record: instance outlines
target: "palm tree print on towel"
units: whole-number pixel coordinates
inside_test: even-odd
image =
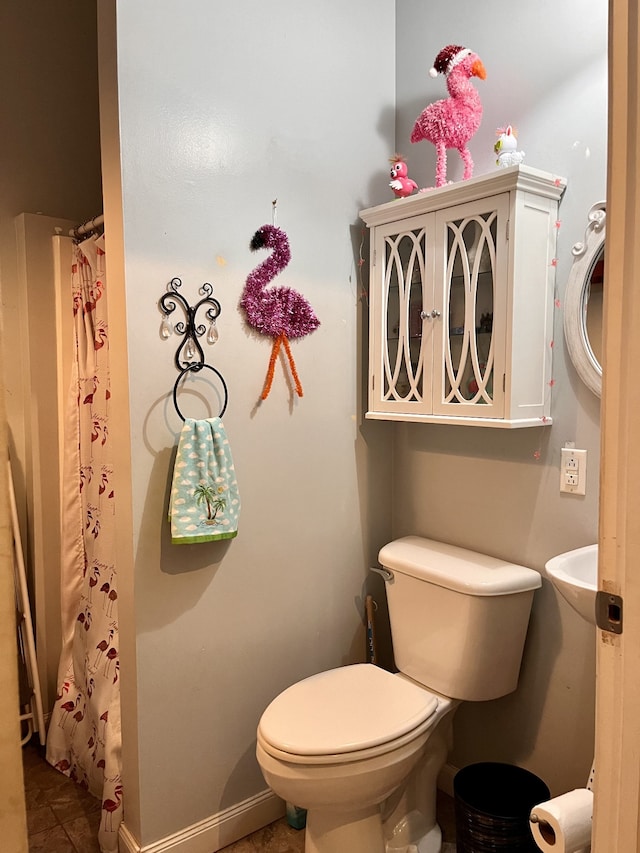
[[[221,496],[225,490],[223,486],[218,486],[216,489],[215,484],[209,485],[205,483],[201,483],[194,489],[194,496],[196,500],[196,505],[200,506],[205,502],[207,510],[207,517],[202,523],[209,525],[216,525],[220,523],[217,519],[218,512],[223,511],[226,507],[227,499]]]

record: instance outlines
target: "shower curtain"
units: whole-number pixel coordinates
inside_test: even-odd
[[[102,853],[117,853],[117,837],[122,815],[122,791],[120,759],[120,725],[117,576],[114,560],[115,513],[109,425],[110,382],[104,237],[92,237],[74,246],[69,309],[74,315],[74,360],[64,422],[64,460],[63,464],[61,584],[63,645],[58,673],[58,688],[47,736],[47,761],[100,799],[102,807],[99,841]]]

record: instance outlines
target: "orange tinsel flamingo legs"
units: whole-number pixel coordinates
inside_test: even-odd
[[[299,397],[303,397],[303,391],[295,363],[286,334],[282,333],[274,339],[269,364],[261,399],[265,400],[268,396],[270,392],[274,376],[275,364],[281,346],[283,346],[288,359],[296,391]]]

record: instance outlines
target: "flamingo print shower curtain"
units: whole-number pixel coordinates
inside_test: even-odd
[[[58,673],[58,688],[47,736],[47,761],[100,799],[102,808],[99,842],[102,853],[115,853],[118,848],[117,836],[122,813],[122,791],[120,761],[120,726],[117,577],[114,559],[115,507],[109,426],[110,384],[104,237],[92,237],[74,247],[69,308],[74,313],[74,360],[64,422],[64,460],[63,464],[61,584],[63,645]]]

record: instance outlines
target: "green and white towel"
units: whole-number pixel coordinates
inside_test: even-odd
[[[229,442],[221,418],[201,420],[186,418],[182,429],[176,456],[169,508],[172,544],[188,544],[234,538],[237,534],[240,498]]]

